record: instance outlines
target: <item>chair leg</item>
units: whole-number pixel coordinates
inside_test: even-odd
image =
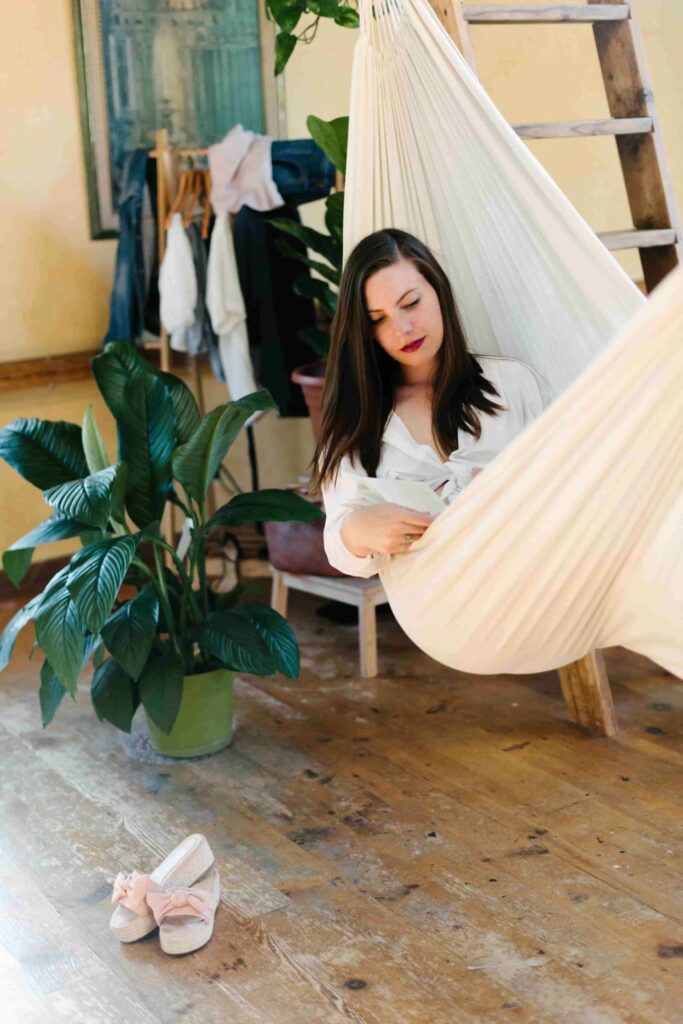
[[[283,574],[276,569],[272,569],[271,608],[286,618],[288,601],[288,588],[285,584]]]
[[[618,725],[612,699],[611,691],[603,656],[600,651],[594,651],[580,660],[558,669],[560,681],[570,720],[582,727],[606,736],[615,737],[618,732]]]
[[[374,677],[378,675],[377,652],[376,616],[376,607],[364,599],[359,608],[359,637],[360,673],[362,677]]]

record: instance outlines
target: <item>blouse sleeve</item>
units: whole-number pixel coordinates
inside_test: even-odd
[[[365,503],[356,497],[355,477],[367,475],[361,465],[353,465],[346,455],[342,461],[335,481],[326,483],[321,489],[326,518],[323,538],[326,555],[331,565],[347,575],[368,578],[378,573],[381,567],[387,563],[391,556],[381,552],[375,552],[363,557],[354,555],[347,547],[341,537],[341,527],[347,513],[357,508],[365,507]]]

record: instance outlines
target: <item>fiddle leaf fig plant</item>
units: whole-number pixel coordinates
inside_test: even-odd
[[[274,243],[281,252],[305,265],[307,270],[296,278],[293,287],[297,294],[316,300],[326,321],[331,322],[335,312],[343,261],[344,191],[330,193],[325,200],[325,226],[328,233],[321,232],[288,218],[272,218],[270,222],[284,234],[293,237],[322,258],[325,262],[302,253],[285,239],[279,239]],[[307,126],[312,137],[341,173],[345,175],[348,141],[349,117],[339,117],[327,122],[310,114],[307,120]],[[329,347],[329,331],[319,327],[306,327],[299,330],[299,336],[319,357],[326,358]],[[310,270],[320,276],[311,277]]]
[[[250,589],[239,581],[230,592],[216,594],[207,584],[205,543],[212,529],[268,520],[312,521],[323,517],[318,507],[288,490],[269,489],[237,494],[208,518],[207,493],[234,441],[253,412],[278,408],[266,389],[218,406],[202,418],[192,393],[179,377],[153,369],[127,341],[113,341],[91,363],[95,381],[117,425],[117,461],[110,460],[91,406],[81,424],[18,418],[0,431],[0,455],[24,478],[42,491],[51,516],[5,550],[2,559],[6,574],[18,588],[29,570],[35,546],[57,540],[79,538],[82,546],[37,595],[15,614],[0,636],[0,671],[8,665],[20,630],[33,620],[37,645],[43,653],[39,695],[43,726],[48,726],[67,692],[75,699],[78,676],[90,660],[94,668],[91,695],[97,716],[128,732],[139,703],[163,732],[170,733],[179,709],[185,677],[219,668],[266,675],[279,672],[294,680],[299,674],[299,648],[288,621],[265,604],[250,599]],[[190,541],[175,548],[166,542],[159,525],[170,502],[183,511]]]

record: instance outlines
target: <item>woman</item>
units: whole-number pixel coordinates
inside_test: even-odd
[[[392,555],[404,552],[427,530],[434,517],[390,502],[366,506],[355,494],[358,476],[423,480],[449,505],[472,479],[546,404],[544,383],[530,366],[511,358],[474,356],[468,352],[449,281],[429,248],[413,236],[399,229],[384,229],[365,237],[349,255],[342,277],[327,366],[322,430],[314,456],[313,485],[321,488],[326,512],[325,547],[330,564],[350,575],[368,577],[378,572]]]

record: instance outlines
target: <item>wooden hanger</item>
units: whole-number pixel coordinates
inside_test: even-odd
[[[183,205],[183,214],[184,224],[186,228],[190,226],[196,205],[200,198],[203,187],[203,172],[196,170],[191,173],[191,181]]]
[[[195,172],[185,170],[180,173],[178,188],[166,220],[165,229],[168,230],[171,224],[173,214],[181,212],[189,185],[191,176]]]

